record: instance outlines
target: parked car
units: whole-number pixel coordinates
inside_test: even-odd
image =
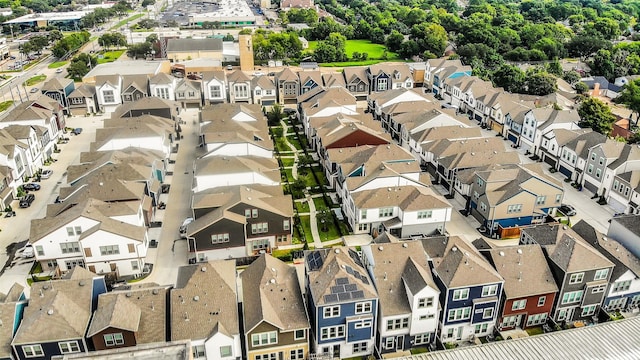
[[[41,186],[39,184],[33,183],[28,183],[23,185],[23,189],[29,191],[36,191],[40,190]]]
[[[226,69],[230,71],[233,70],[233,66],[231,65],[227,65]]]
[[[19,204],[20,208],[26,208],[30,207],[30,206],[35,199],[35,195],[31,194],[27,194],[21,198]]]
[[[576,209],[572,206],[567,204],[563,204],[559,207],[559,211],[566,215],[567,216],[573,216],[577,214],[577,213]]]
[[[41,174],[41,178],[43,179],[47,179],[50,178],[53,172],[52,170],[44,170]]]
[[[185,219],[179,229],[179,231],[181,235],[182,238],[186,238],[186,234],[188,225],[192,222],[194,221],[194,219],[190,217]]]
[[[39,88],[35,87],[31,89],[30,92],[31,93],[37,93],[39,90]]]
[[[31,244],[27,244],[22,250],[21,257],[24,258],[31,258],[35,256],[35,254],[33,246]]]
[[[58,72],[58,74],[63,72],[63,69],[62,68],[58,68],[56,71],[57,74]]]
[[[72,134],[76,135],[80,135],[82,133],[83,129],[81,128],[76,128],[72,130]]]

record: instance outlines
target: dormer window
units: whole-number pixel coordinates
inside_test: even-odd
[[[397,80],[399,80],[401,76],[400,74],[401,73],[397,71],[395,72],[394,73],[394,78]]]

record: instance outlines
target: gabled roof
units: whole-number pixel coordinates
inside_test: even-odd
[[[307,82],[311,81],[316,84],[318,85],[316,86],[322,87],[323,83],[322,79],[322,75],[320,71],[316,70],[317,71],[298,71],[297,74],[299,79],[300,85],[302,88]]]
[[[162,84],[162,85],[167,84],[171,84],[173,83],[175,78],[167,74],[163,73],[158,73],[149,79],[149,84],[159,85]]]
[[[614,264],[588,244],[582,239],[576,238],[564,233],[555,245],[548,246],[548,258],[552,261],[561,269],[566,273],[570,273],[578,271],[584,271],[609,267],[613,267]]]
[[[223,104],[208,105],[204,106],[201,111],[201,117],[204,127],[208,121],[220,120],[221,121],[240,121],[242,116],[242,121],[245,121],[245,115],[250,117],[253,121],[257,122],[262,121],[265,127],[267,124],[259,104],[221,103]]]
[[[392,77],[393,80],[397,80],[392,76],[397,73],[400,73],[399,81],[404,81],[409,78],[412,79],[410,67],[406,64],[390,63],[377,63],[369,66],[369,73],[373,76],[377,76],[384,73]]]
[[[52,91],[63,91],[67,88],[66,87],[73,83],[72,79],[54,77],[50,79],[43,84],[41,89],[43,92]]]
[[[12,343],[16,345],[21,344],[44,343],[75,339],[83,339],[87,330],[91,316],[92,305],[93,279],[96,275],[78,266],[72,269],[65,279],[42,282],[36,282],[32,284],[29,306],[25,308],[24,316]]]
[[[235,260],[220,260],[179,267],[175,288],[170,291],[170,325],[172,341],[186,339],[196,340],[207,339],[219,332],[230,337],[239,335],[239,327],[236,282]]]
[[[131,112],[134,111],[144,111],[156,109],[169,109],[173,114],[176,110],[175,109],[179,107],[178,103],[172,100],[168,100],[153,96],[146,96],[132,102],[127,102],[121,105],[112,113],[111,118],[132,117]]]
[[[120,296],[104,296],[109,294],[103,294],[98,299],[98,307],[96,311],[86,337],[91,337],[104,330],[110,327],[131,332],[137,332],[140,324],[141,313],[140,308],[130,301],[124,293],[121,293]]]
[[[505,280],[504,287],[505,294],[508,299],[520,298],[557,292],[558,288],[556,284],[543,252],[541,246],[536,243],[531,245],[523,245],[503,247],[497,247],[486,252],[488,258],[502,278]]]
[[[365,133],[372,137],[368,140],[362,136],[357,136],[356,140],[351,142],[363,145],[368,142],[377,144],[382,143],[391,143],[391,139],[389,135],[381,130],[378,124],[369,116],[363,115],[346,115],[339,113],[329,117],[325,117],[311,118],[309,122],[311,127],[316,129],[317,134],[325,148],[330,148],[337,143],[341,143],[340,147],[344,147],[348,146],[342,140],[348,139],[352,134],[357,133],[361,134]]]
[[[546,175],[538,163],[524,165],[511,164],[502,166],[496,166],[477,172],[477,176],[484,180],[487,183],[491,183],[502,184],[496,186],[492,189],[487,191],[487,197],[492,207],[512,198],[516,194],[522,192],[530,192],[537,195],[536,186],[542,183],[557,188],[559,192],[563,189],[562,184],[555,178]]]
[[[16,303],[24,299],[24,287],[17,283],[13,283],[7,295],[0,293],[0,324],[3,324],[0,327],[0,357],[8,359],[12,357],[12,352],[11,343],[13,338],[14,326],[17,318],[16,313],[17,308]]]
[[[367,67],[360,66],[358,67],[345,67],[342,73],[343,73],[346,84],[348,84],[354,81],[362,81],[368,84],[367,71]]]
[[[227,81],[230,83],[247,82],[251,82],[251,78],[244,73],[244,72],[240,70],[236,70],[230,73],[229,73],[227,77]]]
[[[357,209],[375,209],[385,207],[393,207],[397,206],[404,212],[413,212],[423,210],[450,208],[451,206],[444,197],[437,193],[431,188],[427,187],[413,186],[400,186],[396,187],[390,187],[385,190],[379,189],[365,190],[351,194],[354,203]]]
[[[187,231],[187,237],[195,237],[195,235],[221,220],[227,220],[233,222],[237,224],[246,225],[246,218],[244,214],[241,215],[236,213],[232,212],[226,208],[221,207],[213,210],[199,217],[189,224]]]
[[[203,72],[203,78],[202,80],[203,84],[209,83],[210,81],[214,79],[220,82],[225,82],[226,80],[226,72],[223,70],[216,70],[212,71],[207,71]]]
[[[253,208],[259,208],[286,217],[293,217],[292,200],[291,195],[284,195],[280,186],[270,186],[270,188],[279,189],[279,194],[270,194],[260,191],[268,186],[242,185],[236,186],[229,186],[212,188],[199,192],[193,194],[192,207],[194,210],[199,209],[212,209],[219,208],[228,209],[238,204],[243,203],[248,205]]]
[[[149,93],[148,89],[149,79],[149,75],[141,75],[137,74],[135,75],[123,75],[122,78],[122,90],[121,88],[123,94],[127,92],[132,87],[141,92],[148,95]]]
[[[366,270],[362,264],[360,257],[356,251],[347,247],[335,247],[328,249],[320,249],[309,251],[305,254],[308,270],[309,285],[314,305],[319,306],[377,298],[377,292]],[[342,286],[343,292],[342,299],[335,291],[337,286]]]
[[[289,67],[285,67],[283,70],[278,73],[276,73],[275,78],[276,82],[294,82],[298,83],[299,81],[297,74],[292,71]]]
[[[251,80],[252,89],[259,87],[263,90],[268,89],[272,89],[272,90],[276,88],[274,83],[269,77],[265,76],[257,76],[252,79]],[[263,94],[263,96],[265,95],[267,94]],[[274,95],[275,97],[275,92]]]
[[[581,158],[587,158],[589,151],[592,147],[605,142],[607,138],[607,136],[594,131],[591,131],[580,135],[572,140],[571,140],[564,146],[571,150],[572,150]]]
[[[344,75],[340,73],[330,73],[326,74],[322,74],[322,78],[324,86],[328,88],[333,87],[343,87],[343,89],[346,85],[344,77]]]
[[[82,84],[69,94],[68,98],[89,97],[93,97],[96,93],[96,89],[94,85],[88,84]]]
[[[52,115],[61,109],[61,105],[55,100],[45,95],[40,94],[35,100],[27,101],[18,104],[4,117],[0,121],[1,122],[13,122],[27,120],[42,120],[46,123],[50,122]]]
[[[278,328],[282,331],[290,331],[309,328],[309,324],[296,271],[296,269],[275,258],[268,254],[263,254],[241,273],[243,298],[244,332],[249,333],[262,322],[266,322]]]
[[[380,304],[380,311],[382,316],[390,316],[410,314],[412,310],[407,293],[407,288],[415,295],[426,287],[439,291],[434,282],[429,269],[427,257],[419,241],[403,241],[398,243],[372,244],[369,250],[375,265],[371,267],[374,281],[378,292]]]
[[[617,241],[608,237],[596,230],[589,224],[582,219],[572,227],[575,232],[581,235],[583,239],[597,250],[615,265],[611,277],[611,283],[628,271],[632,271],[636,278],[640,278],[640,260],[636,256]]]

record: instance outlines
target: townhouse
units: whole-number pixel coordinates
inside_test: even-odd
[[[620,165],[625,165],[626,157],[631,155],[632,157],[637,156],[631,146],[613,139],[607,139],[602,143],[598,144],[589,149],[588,155],[585,159],[584,171],[579,181],[585,189],[596,195],[600,195],[604,197],[611,183],[611,172],[607,173],[607,169],[611,166],[616,167]],[[623,154],[632,151],[632,154]]]
[[[598,314],[603,303],[612,273],[614,264],[590,245],[576,232],[562,224],[545,224],[525,228],[521,230],[520,244],[529,244],[536,243],[542,246],[550,268],[559,289],[554,306],[553,320],[558,323],[564,322],[571,323],[575,321],[592,322],[594,316]]]
[[[434,343],[437,335],[439,314],[439,298],[440,292],[434,281],[429,268],[427,257],[422,246],[419,241],[405,241],[373,244],[362,247],[363,257],[363,263],[367,268],[379,295],[379,305],[375,352],[377,358],[382,358],[382,354],[405,351],[415,347],[425,347]],[[393,235],[388,237],[388,239],[394,239]]]
[[[300,360],[309,358],[309,343],[310,327],[300,286],[295,268],[267,254],[263,254],[241,273],[243,296],[242,303],[245,346],[246,350],[246,358],[251,360],[278,359]]]
[[[252,100],[253,104],[258,104],[265,107],[269,107],[269,108],[276,103],[276,88],[274,83],[269,77],[265,76],[257,76],[251,79],[251,84]]]
[[[297,74],[298,80],[300,87],[299,95],[305,94],[310,92],[315,89],[319,89],[323,88],[323,84],[322,75],[319,71],[299,71]]]
[[[442,310],[439,321],[439,338],[442,343],[456,343],[470,340],[492,334],[495,328],[504,285],[504,280],[476,249],[457,236],[447,238],[441,237],[426,238],[421,240],[423,246],[429,258],[429,263],[436,285],[440,291],[440,305]]]
[[[176,99],[176,78],[170,75],[163,73],[158,73],[149,79],[148,83],[150,96],[156,97],[161,99],[175,101]]]
[[[142,75],[136,74],[134,75],[122,75],[122,85],[121,90],[122,104],[130,103],[131,102],[135,102],[145,97],[151,96],[149,89],[149,75]]]
[[[26,308],[21,322],[18,326],[11,345],[13,352],[17,359],[23,360],[33,358],[51,358],[67,354],[78,353],[86,353],[89,349],[89,345],[85,336],[89,326],[92,314],[96,309],[96,304],[92,300],[107,291],[104,277],[96,275],[80,267],[76,267],[61,279],[42,282],[34,282],[31,287],[32,295]]]
[[[370,92],[370,84],[368,78],[367,71],[367,67],[345,67],[342,73],[344,77],[345,86],[348,91],[359,101],[366,100]]]
[[[86,335],[96,351],[136,346],[146,344],[165,342],[168,336],[167,323],[168,306],[167,301],[169,290],[168,286],[158,286],[151,283],[149,287],[113,291],[99,295],[97,300],[98,306],[94,313]]]
[[[202,105],[204,96],[203,95],[204,82],[197,81],[183,78],[178,81],[175,86],[175,101],[180,104],[182,109],[195,108],[200,108]]]
[[[191,340],[192,359],[241,359],[242,355],[238,307],[235,261],[231,260],[219,260],[192,265],[184,266],[179,268],[175,287],[170,291],[169,300],[170,312],[169,317],[170,341]]]
[[[276,185],[280,185],[281,177],[278,162],[273,158],[268,158],[251,155],[249,156],[212,156],[196,159],[194,167],[194,186],[193,191],[196,192],[220,186],[242,185],[249,184]]]
[[[148,245],[148,235],[145,227],[140,224],[133,224],[111,218],[102,214],[101,210],[109,208],[109,204],[95,199],[89,199],[59,213],[49,214],[44,218],[32,220],[29,238],[29,242],[34,248],[35,257],[45,271],[58,271],[64,273],[78,267],[86,268],[93,273],[108,274],[116,277],[127,276],[138,276],[143,273]]]
[[[342,88],[346,88],[346,84],[344,75],[338,72],[334,73],[328,73],[322,74],[323,86],[326,88],[338,87]]]
[[[410,67],[406,64],[396,64],[380,63],[372,65],[367,68],[367,76],[369,80],[371,94],[372,93],[384,92],[389,90],[402,88],[409,89],[413,88],[413,79]]]
[[[227,76],[228,96],[228,102],[233,103],[253,103],[252,96],[252,84],[251,79],[244,72],[240,70],[236,70]]]
[[[514,235],[512,229],[523,225],[538,224],[544,222],[546,217],[555,215],[555,211],[561,204],[564,192],[562,184],[554,178],[546,175],[539,164],[530,164],[526,165],[508,165],[500,167],[495,167],[489,170],[476,172],[472,181],[471,194],[468,211],[480,222],[487,233],[491,236],[496,235],[500,237]]]
[[[403,87],[379,93],[372,93],[368,99],[368,111],[372,113],[377,121],[383,116],[383,109],[387,109],[392,105],[405,102],[434,102],[435,99],[424,93],[422,89],[418,88],[405,88]]]
[[[70,114],[69,107],[70,103],[69,100],[69,96],[75,89],[74,83],[72,79],[62,78],[56,78],[51,79],[44,83],[41,89],[41,93],[55,100],[59,103],[63,110],[66,115]]]
[[[150,115],[144,115],[133,118],[124,118],[105,120],[103,128],[96,129],[95,140],[90,146],[91,151],[106,151],[121,150],[130,147],[137,147],[152,150],[161,151],[167,160],[171,152],[171,148],[173,141],[172,124],[166,119]]]
[[[28,145],[16,139],[5,129],[0,129],[0,164],[7,167],[7,171],[6,178],[8,183],[7,185],[13,188],[14,193],[17,189],[17,187],[23,183],[23,178],[31,176],[35,173],[37,169],[36,164],[29,162],[30,157],[31,158]]]
[[[471,119],[473,116],[473,111],[476,106],[476,97],[489,91],[493,90],[493,84],[489,81],[484,80],[475,76],[470,76],[466,75],[447,80],[450,90],[445,93],[449,96],[443,98],[445,99],[450,98],[450,101],[446,103],[446,106],[454,109],[458,112],[465,114]]]
[[[612,218],[607,233],[607,237],[613,239],[621,244],[633,254],[637,257],[640,257],[640,228],[638,227],[640,216],[638,215],[620,215]]]
[[[355,115],[359,114],[356,103],[356,98],[343,88],[331,88],[322,91],[315,95],[309,97],[307,101],[299,105],[301,118],[307,138],[311,140],[310,122],[312,118],[333,116],[338,114],[349,115]]]
[[[467,139],[481,138],[482,134],[479,127],[475,126],[469,127],[462,125],[445,125],[433,120],[439,116],[434,112],[430,113],[415,114],[411,113],[403,114],[408,116],[398,116],[400,123],[402,134],[399,144],[410,151],[415,156],[420,159],[425,159],[427,154],[422,145],[446,139],[463,141]],[[419,123],[424,119],[425,123]]]
[[[497,318],[497,327],[501,331],[517,328],[524,329],[545,324],[551,316],[558,289],[541,247],[538,243],[529,245],[523,245],[493,248],[487,251],[481,251],[504,280],[503,296],[499,308],[499,314]]]
[[[43,147],[42,151],[46,159],[53,154],[55,141],[60,137],[65,127],[65,118],[62,110],[62,106],[55,100],[43,95],[42,95],[33,100],[23,102],[15,106],[4,118],[0,119],[0,129],[14,125],[37,126],[42,127],[42,135],[41,142]]]
[[[584,220],[581,220],[571,228],[583,237],[582,238],[614,264],[609,285],[602,308],[609,313],[616,311],[621,311],[636,312],[640,304],[640,261],[637,256],[627,249],[619,242],[603,234],[596,230]]]
[[[195,220],[188,225],[186,237],[190,258],[205,261],[209,259],[225,259],[231,257],[239,257],[254,256],[264,253],[269,253],[279,246],[291,244],[293,217],[292,199],[290,195],[284,195],[279,186],[242,185],[238,186],[217,187],[198,192],[193,195],[192,204]]]
[[[27,301],[23,286],[15,282],[8,290],[6,294],[0,292],[0,320],[3,325],[0,329],[0,359],[13,359],[11,343],[14,337],[15,329],[19,326],[19,322],[23,317],[25,307],[26,309]]]
[[[360,257],[356,251],[347,247],[336,247],[329,249],[319,249],[305,252],[305,289],[307,310],[309,315],[311,330],[311,342],[316,354],[338,358],[346,358],[354,356],[365,356],[373,354],[378,312],[378,295],[370,277]]]
[[[567,158],[567,152],[562,150],[564,146],[581,135],[593,131],[589,129],[567,130],[562,128],[552,129],[541,135],[541,143],[539,144],[538,151],[534,154],[539,157],[541,161],[547,163],[556,170],[559,162],[562,157],[575,165],[575,159]]]
[[[557,167],[558,171],[571,180],[576,182],[580,182],[586,166],[586,162],[589,157],[590,149],[599,144],[605,143],[607,136],[594,131],[581,134],[569,141],[563,146],[561,148],[561,155],[558,161]]]
[[[277,94],[277,99],[278,103],[282,105],[289,104],[297,104],[297,98],[300,93],[300,82],[297,75],[288,67],[275,74],[274,80],[276,88]]]
[[[68,106],[69,114],[75,116],[90,114],[94,114],[100,112],[101,110],[99,106],[98,97],[95,85],[87,84],[82,84],[68,95]]]
[[[574,110],[559,110],[548,108],[538,108],[532,109],[525,113],[523,127],[520,136],[520,144],[523,149],[532,153],[538,154],[542,143],[542,139],[545,134],[555,129],[576,130],[580,130],[578,124],[580,120],[578,112]]]
[[[111,119],[124,118],[130,118],[139,117],[145,115],[150,115],[174,121],[177,119],[180,112],[179,105],[174,101],[156,97],[148,96],[150,97],[143,97],[135,101],[125,103],[117,107],[111,115]]]
[[[98,107],[103,111],[109,113],[114,111],[122,102],[123,81],[121,76],[117,75],[100,75],[95,77],[95,86],[98,102]]]
[[[204,100],[204,104],[211,104],[227,102],[228,84],[225,71],[221,70],[216,71],[206,72],[203,73],[202,85]]]

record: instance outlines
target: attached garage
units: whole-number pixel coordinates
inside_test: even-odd
[[[565,167],[561,165],[559,168],[560,173],[561,173],[567,177],[567,178],[571,178],[573,173],[572,170]]]
[[[508,139],[514,143],[517,143],[518,139],[517,135],[515,135],[509,132],[507,135]]]
[[[598,190],[598,185],[593,184],[585,180],[584,183],[584,188],[585,188],[594,194],[597,194]]]
[[[557,163],[557,161],[556,159],[545,154],[543,154],[543,161],[547,164],[553,167],[555,167]]]
[[[607,200],[612,209],[617,213],[626,213],[627,209],[627,205],[615,197],[611,196],[609,196]]]

